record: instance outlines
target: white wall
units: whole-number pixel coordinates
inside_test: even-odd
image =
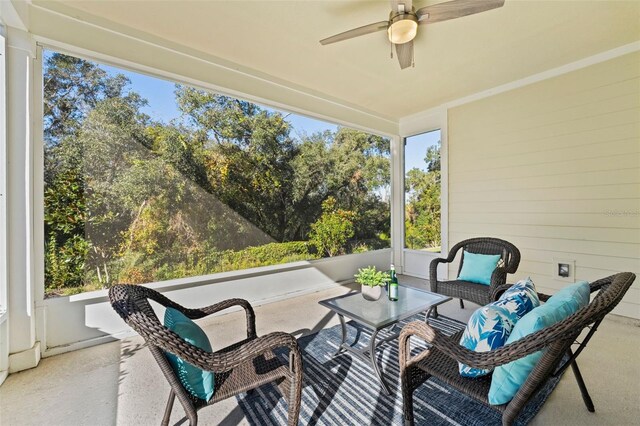
[[[522,251],[522,261],[514,279],[530,275],[541,291],[553,293],[568,283],[554,279],[555,259],[575,260],[575,279],[594,280],[621,271],[631,271],[640,276],[640,53],[636,52],[519,88],[449,109],[449,244],[474,236],[495,236],[511,241]],[[640,279],[636,281],[614,313],[640,319]]]

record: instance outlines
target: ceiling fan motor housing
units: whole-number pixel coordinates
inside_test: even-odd
[[[414,39],[417,33],[418,23],[418,18],[412,7],[412,12],[398,12],[400,13],[391,12],[389,20],[388,35],[390,42],[396,44],[404,44]]]

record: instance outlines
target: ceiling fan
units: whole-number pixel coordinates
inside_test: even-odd
[[[391,0],[391,10],[388,21],[382,21],[357,28],[320,40],[321,45],[325,45],[384,30],[387,31],[389,41],[395,46],[397,56],[401,69],[414,65],[413,40],[417,36],[418,25],[435,23],[478,13],[501,7],[503,6],[505,0],[453,0],[428,6],[415,10],[412,4],[412,0]]]

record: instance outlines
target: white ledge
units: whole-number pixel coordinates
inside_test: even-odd
[[[148,283],[143,285],[160,292],[172,291],[236,280],[268,275],[289,271],[310,268],[327,263],[331,263],[349,258],[363,257],[369,254],[378,253],[391,252],[390,248],[375,250],[366,252],[319,259],[306,261],[301,261],[225,272],[206,275],[182,278],[158,282]],[[67,296],[62,296],[45,299],[41,302],[37,303],[37,307],[61,303],[85,301],[101,302],[108,300],[108,289]]]

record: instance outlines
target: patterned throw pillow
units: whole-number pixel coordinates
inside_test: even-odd
[[[529,276],[527,278],[519,281],[504,292],[500,298],[492,305],[501,306],[508,310],[514,323],[516,322],[529,312],[540,305],[540,301],[533,282]]]
[[[460,341],[460,345],[477,352],[486,352],[503,346],[507,340],[515,324],[512,319],[512,315],[504,306],[498,306],[494,304],[487,305],[476,310],[471,316]],[[462,376],[467,377],[479,377],[490,373],[492,369],[485,369],[473,368],[459,362],[459,371]]]

